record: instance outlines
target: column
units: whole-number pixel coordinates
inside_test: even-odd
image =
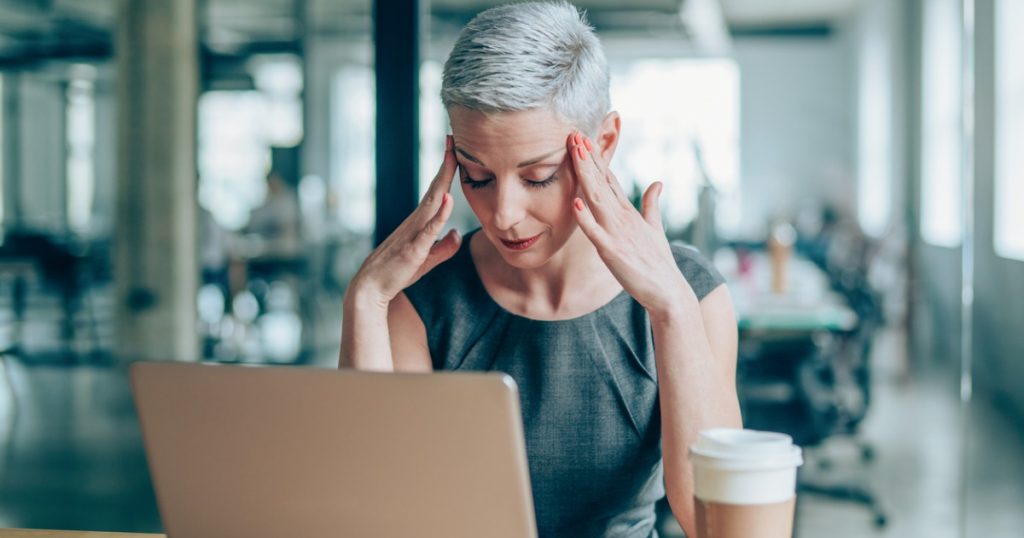
[[[376,212],[375,243],[380,244],[412,211],[418,203],[419,78],[420,22],[420,2],[416,0],[375,0],[373,16],[376,84]]]
[[[196,0],[155,1],[143,0],[122,0],[117,39],[118,159],[115,234],[115,274],[117,297],[117,357],[126,360],[197,360],[199,352],[196,322],[196,298],[198,282],[197,236],[197,209],[196,118],[199,68],[198,61]]]

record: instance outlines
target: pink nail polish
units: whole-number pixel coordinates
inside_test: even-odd
[[[578,146],[577,148],[577,152],[580,159],[581,160],[586,160],[586,153],[583,147],[582,146]]]
[[[592,145],[590,140],[589,138],[585,138],[584,137],[583,142],[586,147],[587,151],[593,151]]]
[[[574,204],[575,208],[579,211],[582,211],[584,207],[583,208],[583,203],[579,198],[575,199]]]

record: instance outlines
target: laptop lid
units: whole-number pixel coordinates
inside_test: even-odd
[[[131,369],[133,391],[164,528],[171,538],[238,537],[409,537],[413,536],[521,538],[537,536],[517,391],[512,378],[496,373],[391,374],[304,368],[232,366],[173,363],[135,363]]]

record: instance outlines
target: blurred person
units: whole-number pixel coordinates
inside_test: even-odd
[[[270,351],[267,345],[255,343],[267,321],[263,316],[284,305],[288,315],[297,314],[307,319],[309,302],[301,296],[306,291],[307,261],[301,239],[301,214],[298,195],[277,169],[271,169],[266,178],[266,197],[263,203],[251,211],[249,222],[242,231],[242,235],[232,249],[233,255],[229,266],[230,298],[230,309],[235,318],[245,326],[244,330],[235,331],[236,338],[251,338],[249,351],[242,351],[252,358],[267,358],[260,355]],[[273,291],[288,289],[276,296],[288,295],[289,299],[275,305]],[[300,326],[298,332],[307,336],[310,331],[302,331]]]
[[[381,371],[498,370],[513,376],[519,388],[539,536],[657,536],[655,503],[667,493],[674,514],[689,535],[694,535],[693,479],[686,451],[702,428],[741,425],[735,382],[737,335],[730,295],[717,271],[698,251],[667,242],[658,205],[662,184],[654,183],[644,194],[639,212],[608,169],[620,136],[621,118],[610,109],[608,67],[600,42],[583,16],[571,4],[530,2],[499,7],[481,13],[463,29],[445,65],[441,95],[452,124],[442,166],[419,206],[364,262],[346,290],[339,366]],[[454,230],[435,242],[452,212],[451,184],[457,171],[463,193],[482,226],[462,237]]]
[[[295,287],[305,271],[305,260],[300,236],[301,220],[299,201],[295,192],[278,171],[272,169],[266,177],[266,197],[263,203],[252,210],[249,221],[243,231],[245,239],[242,248],[237,250],[238,259],[233,260],[233,291],[235,295],[247,290],[252,292],[262,301],[270,283],[277,280],[285,280]]]
[[[272,170],[266,177],[266,197],[264,203],[253,209],[250,215],[250,220],[245,229],[245,233],[254,235],[259,239],[255,257],[266,259],[289,260],[295,258],[301,251],[299,201],[294,191],[276,170]]]

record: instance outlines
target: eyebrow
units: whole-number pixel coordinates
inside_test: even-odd
[[[516,168],[521,168],[535,164],[563,150],[565,148],[559,148],[541,156],[527,160],[517,164]],[[477,164],[486,168],[487,166],[481,161],[465,151],[461,148],[457,147],[454,150],[469,160]]]

